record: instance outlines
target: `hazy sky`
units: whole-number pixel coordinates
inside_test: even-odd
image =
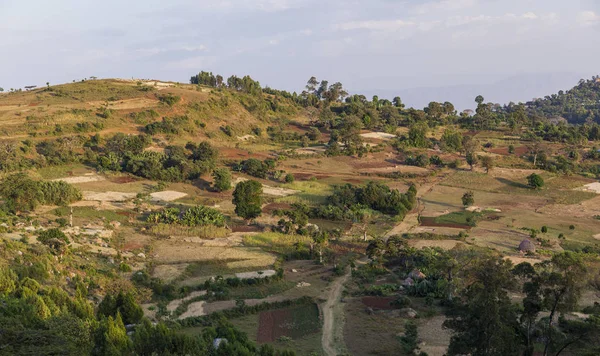
[[[352,91],[389,91],[423,87],[478,86],[526,75],[540,78],[549,73],[562,73],[567,79],[600,74],[600,0],[220,0],[126,0],[0,0],[0,87],[9,88],[36,84],[68,82],[90,76],[159,79],[186,82],[191,75],[201,70],[217,72],[225,76],[249,74],[264,85],[290,90],[301,90],[309,76],[341,82]]]

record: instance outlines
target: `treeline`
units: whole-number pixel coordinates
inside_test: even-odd
[[[54,181],[46,182],[33,180],[25,173],[18,173],[6,177],[0,184],[0,195],[4,200],[4,208],[10,212],[15,213],[26,211],[33,211],[38,205],[66,205],[82,199],[82,194],[77,188],[63,181]]]
[[[401,193],[396,189],[392,189],[383,183],[375,182],[370,182],[362,187],[349,184],[336,187],[332,195],[327,198],[327,203],[314,208],[311,212],[312,216],[332,220],[355,220],[364,213],[364,209],[370,209],[385,214],[394,216],[401,220],[407,213],[413,209],[416,202],[416,186],[411,185],[405,194]]]
[[[546,355],[558,355],[563,352],[580,355],[596,355],[600,350],[600,315],[598,308],[586,308],[591,314],[584,318],[567,318],[566,314],[577,310],[577,304],[586,288],[597,288],[590,266],[597,262],[597,255],[591,254],[566,252],[554,254],[551,259],[532,265],[526,262],[515,266],[501,256],[490,251],[467,248],[458,248],[447,251],[440,248],[427,248],[416,250],[410,247],[407,239],[399,236],[392,236],[386,240],[380,239],[371,240],[366,251],[373,264],[356,269],[352,274],[361,284],[372,283],[391,268],[405,278],[403,288],[405,292],[398,294],[401,285],[385,285],[363,290],[363,293],[398,295],[396,302],[400,305],[410,305],[409,296],[424,298],[427,305],[438,303],[446,308],[447,319],[443,326],[453,331],[447,355],[531,355],[538,351]],[[525,297],[517,302],[509,296],[520,291]]]
[[[203,71],[198,74],[190,78],[190,84],[203,85],[218,88],[226,88],[254,95],[262,94],[262,89],[259,82],[254,80],[249,76],[247,75],[242,78],[233,75],[226,80],[220,75],[215,75],[211,72],[205,72]]]

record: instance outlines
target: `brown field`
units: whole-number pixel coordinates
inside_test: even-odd
[[[397,298],[393,297],[385,297],[365,296],[367,297],[362,297],[361,302],[367,307],[369,307],[375,310],[391,310],[396,308],[389,304]]]

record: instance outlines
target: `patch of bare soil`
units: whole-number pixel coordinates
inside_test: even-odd
[[[55,181],[62,181],[71,184],[85,183],[92,182],[101,181],[105,180],[104,177],[98,175],[92,174],[88,175],[71,177],[66,177],[52,180]]]
[[[174,191],[162,191],[160,192],[155,192],[150,194],[151,198],[151,201],[160,202],[168,202],[176,200],[184,197],[188,195],[185,193]]]
[[[183,298],[174,300],[170,302],[167,306],[167,311],[171,312],[171,313],[175,311],[181,304],[187,301],[200,296],[206,295],[207,291],[194,291],[187,296]]]
[[[410,240],[409,245],[415,248],[419,249],[427,247],[438,247],[447,250],[453,249],[455,247],[460,244],[464,244],[460,241],[456,240]]]
[[[532,264],[532,265],[543,261],[541,259],[524,257],[514,256],[506,256],[503,258],[509,260],[515,265],[517,265],[521,263],[526,262]]]
[[[593,182],[595,183],[591,183],[587,184],[580,188],[575,189],[577,190],[593,192],[597,194],[600,194],[600,182]]]
[[[237,136],[237,139],[241,141],[247,141],[252,140],[256,138],[256,136],[248,134],[248,135],[241,136]]]
[[[283,197],[299,193],[301,191],[278,187],[274,187],[263,184],[262,183],[263,192],[264,194],[276,196]],[[247,178],[238,177],[234,182],[235,186],[236,185],[241,182],[249,180]]]
[[[368,132],[370,133],[366,133],[360,134],[361,137],[366,138],[379,139],[384,140],[388,140],[392,139],[396,137],[396,135],[382,132]]]
[[[112,102],[108,102],[108,108],[114,110],[126,110],[143,108],[147,108],[158,105],[158,100],[147,98],[137,98],[120,100]],[[96,101],[94,102],[88,102],[89,105],[94,106],[102,106],[106,105],[106,101]]]
[[[134,193],[118,192],[110,191],[105,192],[101,192],[83,191],[83,200],[91,201],[112,202],[123,202],[134,198],[137,195]]]
[[[326,150],[326,146],[317,146],[313,147],[309,147],[299,148],[295,150],[296,153],[300,155],[315,155],[324,154]]]
[[[188,308],[185,312],[180,315],[178,319],[182,320],[191,317],[202,316],[207,314],[204,309],[205,301],[200,301],[189,304]]]
[[[159,265],[154,267],[152,276],[159,279],[165,283],[169,283],[181,275],[185,271],[189,264],[185,263],[179,264],[169,264]]]
[[[418,325],[418,334],[419,338],[422,343],[419,347],[424,352],[431,356],[441,356],[445,355],[450,342],[451,334],[450,330],[443,328],[443,322],[447,319],[443,316],[438,316],[427,319]]]

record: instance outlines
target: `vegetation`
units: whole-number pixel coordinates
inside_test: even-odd
[[[346,344],[349,354],[425,354],[434,334],[448,355],[591,355],[599,353],[598,267],[596,183],[600,175],[598,77],[582,82],[571,90],[523,104],[498,105],[476,97],[477,111],[458,113],[450,102],[432,102],[424,108],[406,108],[399,96],[391,100],[348,93],[341,84],[310,78],[302,92],[294,93],[263,87],[249,76],[224,78],[217,74],[201,72],[191,77],[190,84],[162,83],[166,90],[156,91],[152,82],[86,81],[11,92],[1,96],[2,140],[0,144],[0,197],[0,354],[18,355],[289,355],[306,351],[297,345],[321,338],[302,338],[321,329],[314,298],[338,304],[341,276],[352,273],[343,293],[358,297],[346,299]],[[251,336],[262,330],[278,331],[281,325],[289,331],[259,347],[227,320],[259,313]],[[357,329],[370,350],[351,350]],[[439,322],[443,318],[451,340],[441,340]],[[383,308],[370,310],[362,296]],[[284,325],[264,324],[279,315]],[[258,304],[246,298],[284,301]],[[392,341],[389,349],[372,344]]]
[[[235,206],[235,213],[239,216],[246,220],[251,220],[260,216],[262,212],[262,186],[259,182],[251,180],[238,183],[233,193],[233,203]]]

